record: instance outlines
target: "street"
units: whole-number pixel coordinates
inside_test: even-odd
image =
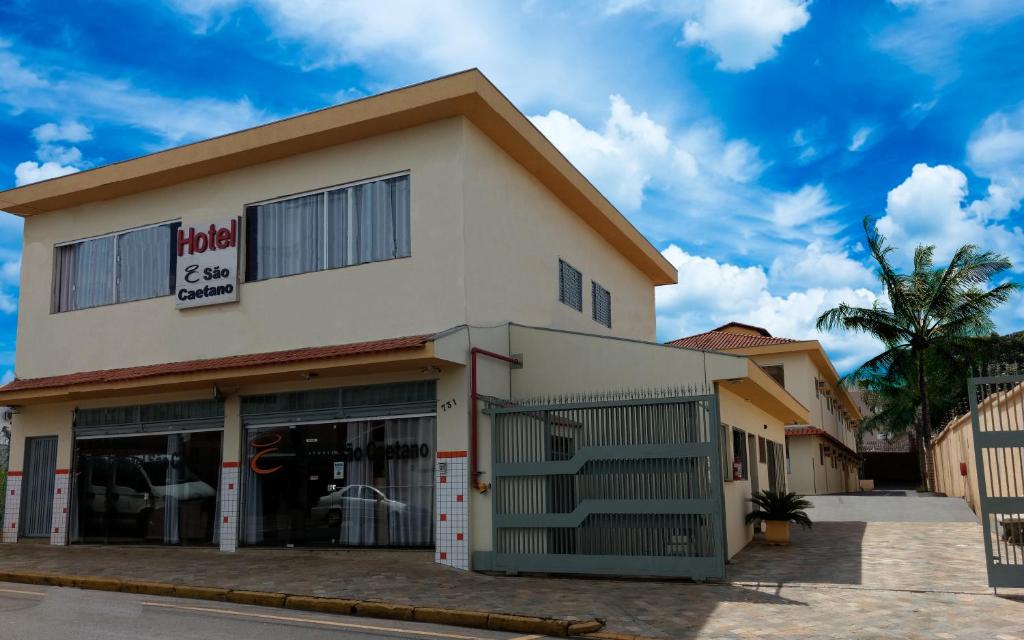
[[[273,637],[300,640],[378,640],[382,639],[435,640],[539,640],[544,636],[507,633],[397,621],[341,616],[213,602],[42,586],[0,583],[0,640],[32,639],[37,640],[179,640],[184,637],[199,640],[216,640],[240,638]]]

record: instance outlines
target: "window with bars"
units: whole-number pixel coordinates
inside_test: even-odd
[[[563,260],[559,260],[559,298],[561,302],[569,306],[577,311],[582,311],[582,273]]]
[[[611,305],[611,299],[610,292],[597,283],[592,281],[592,314],[593,320],[609,328],[612,326]]]
[[[328,189],[318,192],[246,207],[246,281],[253,281],[411,256],[410,219],[410,175],[401,175]]]
[[[52,312],[64,312],[167,295],[173,292],[176,266],[175,235],[181,223],[174,221],[55,246],[55,255]]]

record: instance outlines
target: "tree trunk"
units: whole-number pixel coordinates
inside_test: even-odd
[[[917,355],[917,369],[918,387],[921,403],[921,419],[919,423],[919,436],[921,452],[923,459],[924,477],[922,481],[929,491],[933,491],[935,486],[934,477],[934,463],[931,453],[931,446],[932,432],[929,400],[925,368],[925,360],[923,352]]]

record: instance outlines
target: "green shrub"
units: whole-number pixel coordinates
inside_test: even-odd
[[[766,520],[779,521],[789,521],[800,525],[805,528],[810,528],[812,523],[805,510],[813,507],[812,503],[801,496],[794,493],[776,492],[764,490],[753,495],[750,501],[756,508],[746,516],[746,523]]]

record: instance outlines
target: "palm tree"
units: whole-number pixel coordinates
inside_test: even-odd
[[[841,329],[865,333],[876,337],[886,349],[860,366],[853,376],[884,375],[894,380],[902,371],[916,388],[919,418],[916,422],[918,441],[923,450],[926,482],[930,483],[933,474],[930,453],[932,426],[926,370],[926,359],[929,355],[952,347],[972,338],[991,334],[995,330],[990,314],[1021,287],[1014,282],[1006,282],[987,288],[992,279],[1012,268],[1011,262],[1004,256],[967,244],[956,250],[947,267],[935,267],[933,259],[935,246],[921,244],[915,249],[912,273],[898,273],[888,258],[894,250],[878,232],[870,218],[865,218],[864,226],[870,251],[878,266],[877,274],[889,299],[889,309],[877,303],[870,308],[848,306],[844,303],[823,313],[817,320],[818,331]]]

